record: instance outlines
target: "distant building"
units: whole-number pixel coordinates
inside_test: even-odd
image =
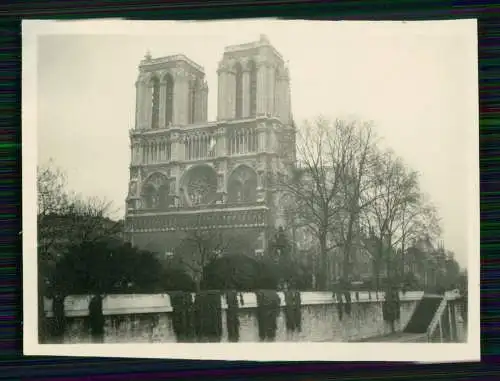
[[[269,176],[284,171],[295,162],[295,133],[292,123],[289,72],[282,57],[264,35],[259,41],[225,48],[218,70],[218,109],[216,121],[207,121],[208,88],[203,68],[182,54],[154,59],[149,54],[140,62],[137,83],[135,127],[130,131],[131,154],[129,190],[126,200],[125,230],[128,238],[134,246],[162,253],[171,252],[178,244],[180,232],[195,229],[237,229],[255,237],[258,252],[264,251],[272,229],[282,223],[277,191],[268,180]]]

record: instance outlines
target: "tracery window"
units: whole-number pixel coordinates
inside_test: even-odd
[[[188,136],[185,142],[185,147],[186,155],[188,160],[193,160],[206,158],[215,156],[215,142],[216,144],[215,136],[208,134],[202,133],[204,134],[195,134]]]
[[[229,141],[229,150],[230,154],[244,154],[249,153],[256,152],[258,148],[258,138],[256,130],[253,128],[244,128],[235,130],[230,134]]]
[[[187,193],[186,195],[189,199],[189,203],[192,205],[205,205],[210,204],[215,201],[217,189],[217,179],[216,175],[212,169],[207,167],[198,167],[191,170],[187,181]]]

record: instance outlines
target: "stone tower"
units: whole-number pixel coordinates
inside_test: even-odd
[[[173,251],[178,243],[179,233],[190,230],[235,229],[253,236],[257,252],[264,252],[269,235],[276,226],[283,224],[279,193],[271,181],[295,162],[295,132],[292,124],[289,75],[282,57],[272,46],[264,35],[257,42],[226,47],[218,71],[218,113],[216,122],[207,122],[207,102],[208,88],[204,78],[204,69],[183,55],[152,59],[148,53],[139,66],[135,128],[130,131],[131,157],[129,191],[127,198],[126,231],[133,245],[149,250],[160,252]]]
[[[252,43],[227,47],[219,64],[218,120],[228,120],[261,117],[274,117],[285,125],[291,123],[291,115],[289,74],[282,57],[270,43],[266,36],[262,35],[259,41]]]

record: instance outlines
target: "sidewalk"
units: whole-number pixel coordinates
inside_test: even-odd
[[[365,339],[353,341],[354,342],[427,342],[427,334],[417,334],[400,332],[396,332],[387,335],[372,337]]]

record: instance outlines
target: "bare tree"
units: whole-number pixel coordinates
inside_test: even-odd
[[[372,191],[374,186],[372,179],[372,174],[379,154],[377,137],[370,123],[354,121],[348,122],[337,120],[336,128],[343,137],[344,144],[337,148],[344,150],[345,163],[341,165],[344,171],[340,171],[342,190],[340,197],[342,207],[337,216],[337,220],[332,233],[342,250],[342,276],[346,281],[350,278],[352,271],[352,259],[354,248],[359,247],[360,235],[360,221],[361,215],[376,199],[378,195]]]
[[[425,197],[422,193],[416,198],[402,205],[401,212],[395,226],[395,237],[393,240],[393,245],[399,248],[401,265],[400,273],[404,276],[406,262],[405,259],[407,250],[410,243],[423,239],[427,239],[433,241],[439,237],[441,233],[440,223],[436,208]]]
[[[37,168],[37,236],[38,294],[39,339],[43,339],[45,333],[43,297],[47,295],[47,287],[50,283],[49,279],[57,261],[61,259],[70,247],[85,242],[94,241],[98,239],[119,233],[121,229],[121,222],[112,221],[108,217],[110,210],[110,204],[102,200],[96,199],[85,199],[67,190],[66,174],[51,161],[48,164]]]
[[[418,211],[418,204],[421,198],[417,173],[408,169],[400,159],[394,156],[391,151],[380,155],[372,173],[371,181],[373,185],[370,205],[363,217],[363,221],[370,234],[369,242],[372,250],[375,279],[378,287],[380,272],[383,265],[385,265],[388,277],[393,270],[394,255],[402,225],[408,227],[408,223],[403,221],[408,221],[408,211],[415,207]]]
[[[44,273],[44,267],[49,266],[61,256],[69,246],[91,241],[117,234],[121,231],[122,221],[114,221],[109,218],[111,211],[111,203],[95,198],[86,199],[67,190],[66,174],[51,161],[46,165],[38,168],[37,179],[37,194],[38,198],[37,213],[38,237],[38,253],[40,272]]]
[[[300,229],[314,237],[319,248],[318,275],[318,287],[326,289],[330,271],[330,258],[336,250],[342,265],[342,278],[347,281],[351,276],[354,250],[365,244],[372,256],[377,288],[380,272],[384,265],[388,272],[393,271],[396,248],[404,254],[408,242],[421,236],[434,237],[439,235],[439,223],[435,209],[423,196],[420,191],[417,172],[411,170],[391,152],[383,152],[378,145],[378,140],[371,123],[339,120],[330,121],[320,117],[313,123],[307,122],[298,130],[297,151],[297,166],[286,176],[277,176],[277,182],[284,199],[288,200],[284,206],[287,223],[295,230]],[[365,232],[370,232],[370,238],[366,240]]]
[[[241,234],[230,233],[223,229],[212,229],[208,230],[200,229],[196,229],[185,232],[184,236],[179,245],[175,251],[174,263],[178,263],[182,267],[188,270],[195,284],[197,292],[199,291],[205,267],[216,259],[225,255],[236,254],[249,254],[252,250],[252,245],[248,238]]]
[[[298,132],[297,152],[298,164],[296,168],[292,169],[288,176],[280,177],[277,182],[281,191],[293,199],[294,213],[297,217],[297,225],[311,234],[317,239],[319,250],[319,270],[317,284],[320,289],[327,289],[329,267],[328,255],[337,245],[331,234],[339,212],[343,209],[340,196],[343,190],[342,180],[348,160],[345,147],[349,142],[349,136],[345,136],[344,132],[341,128],[337,128],[339,124],[319,117],[314,123],[306,122]]]
[[[298,132],[298,142],[297,149],[298,165],[289,178],[281,179],[281,187],[293,200],[288,207],[288,214],[294,215],[296,227],[308,230],[317,240],[319,248],[319,275],[318,284],[320,288],[325,288],[330,270],[329,261],[334,254],[334,249],[339,249],[343,277],[348,279],[352,271],[351,266],[353,252],[360,238],[360,215],[378,195],[371,191],[374,166],[378,157],[377,137],[370,123],[357,121],[334,120],[330,121],[319,117],[314,123],[306,123]]]

